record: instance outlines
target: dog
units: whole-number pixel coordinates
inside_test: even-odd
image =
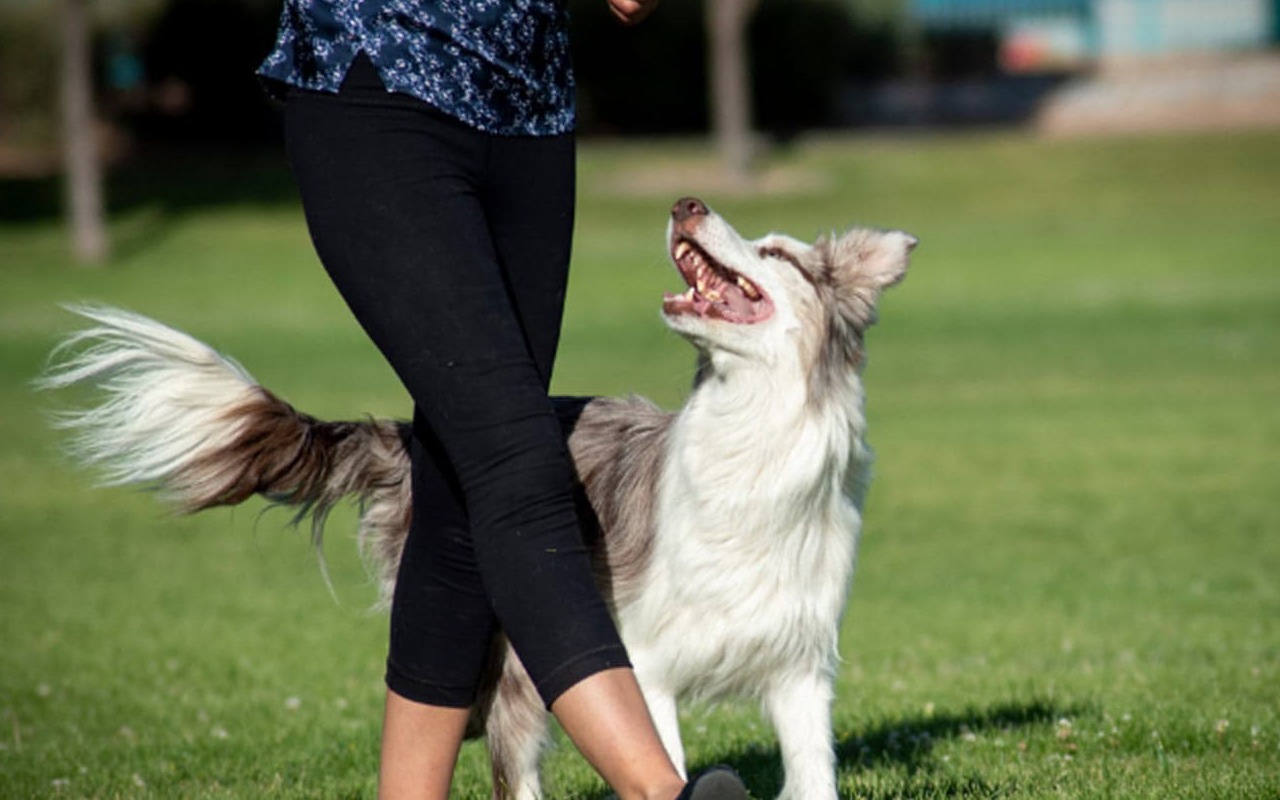
[[[662,742],[683,774],[685,761],[677,720],[677,700],[744,697],[759,700],[776,730],[785,774],[783,800],[835,800],[836,767],[830,718],[839,627],[850,587],[872,459],[865,437],[863,371],[866,331],[876,322],[880,293],[902,280],[917,239],[900,231],[859,228],[809,244],[779,233],[748,241],[698,199],[685,197],[674,205],[667,231],[668,252],[687,289],[663,298],[663,319],[698,350],[698,369],[691,395],[680,412],[667,412],[640,398],[553,398],[596,529],[591,536],[597,580],[613,611]],[[109,307],[77,307],[95,325],[68,338],[53,358],[42,386],[96,385],[106,396],[97,407],[64,413],[57,422],[74,433],[73,453],[101,471],[107,484],[149,485],[187,512],[238,503],[257,493],[311,517],[318,537],[327,511],[346,497],[363,504],[359,542],[378,579],[384,603],[391,595],[411,507],[406,423],[389,421],[324,422],[305,415],[257,384],[243,368],[191,337],[144,317]],[[471,733],[488,737],[495,798],[540,798],[538,763],[547,735],[546,712],[514,653],[499,635],[472,716]]]

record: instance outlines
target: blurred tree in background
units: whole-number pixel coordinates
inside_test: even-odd
[[[61,0],[62,65],[61,76],[61,123],[66,205],[73,255],[82,264],[96,265],[106,261],[109,245],[106,230],[103,176],[94,97],[92,57],[90,0]]]
[[[707,49],[711,76],[709,91],[711,130],[722,164],[722,168],[731,183],[738,186],[747,185],[753,155],[752,136],[752,109],[750,81],[750,54],[747,43],[747,27],[759,0],[713,0],[706,3]]]

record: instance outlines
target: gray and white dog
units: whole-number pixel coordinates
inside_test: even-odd
[[[600,528],[594,544],[599,584],[611,603],[651,713],[673,761],[685,769],[676,708],[679,698],[745,697],[760,699],[781,743],[786,800],[835,800],[837,792],[830,714],[839,625],[849,589],[870,465],[861,377],[866,330],[875,322],[879,294],[903,278],[916,239],[902,232],[856,229],[809,244],[776,233],[748,241],[700,201],[688,197],[675,203],[667,234],[669,253],[689,289],[664,299],[663,317],[700,352],[698,380],[683,410],[668,413],[639,398],[556,398],[578,475]],[[90,383],[105,393],[100,405],[59,417],[75,434],[74,453],[103,471],[106,483],[153,486],[186,511],[238,503],[256,493],[313,515],[318,527],[333,504],[352,496],[363,505],[360,542],[390,598],[411,509],[405,424],[391,421],[324,422],[302,414],[257,384],[243,369],[207,346],[153,320],[111,308],[78,307],[96,325],[67,339],[42,382],[47,389]],[[539,798],[538,761],[547,733],[546,714],[518,659],[499,636],[473,717],[473,734],[486,734],[493,767],[495,798]]]

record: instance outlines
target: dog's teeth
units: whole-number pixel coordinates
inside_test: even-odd
[[[713,302],[719,302],[721,299],[721,293],[715,290],[712,290],[704,292],[704,296],[709,300]]]
[[[676,260],[680,260],[692,249],[690,244],[686,241],[681,241],[677,246],[674,253]]]
[[[749,299],[756,300],[760,299],[760,294],[751,283],[742,277],[738,277],[737,284],[743,291]]]

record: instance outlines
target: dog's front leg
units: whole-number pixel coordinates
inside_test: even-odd
[[[784,678],[766,693],[765,706],[779,740],[786,782],[778,800],[836,800],[835,761],[831,730],[830,709],[833,695],[831,678],[821,670],[806,674]]]
[[[687,777],[684,751],[678,721],[678,712],[675,695],[667,691],[647,688],[642,681],[641,688],[647,706],[661,740],[674,766],[682,777]]]

